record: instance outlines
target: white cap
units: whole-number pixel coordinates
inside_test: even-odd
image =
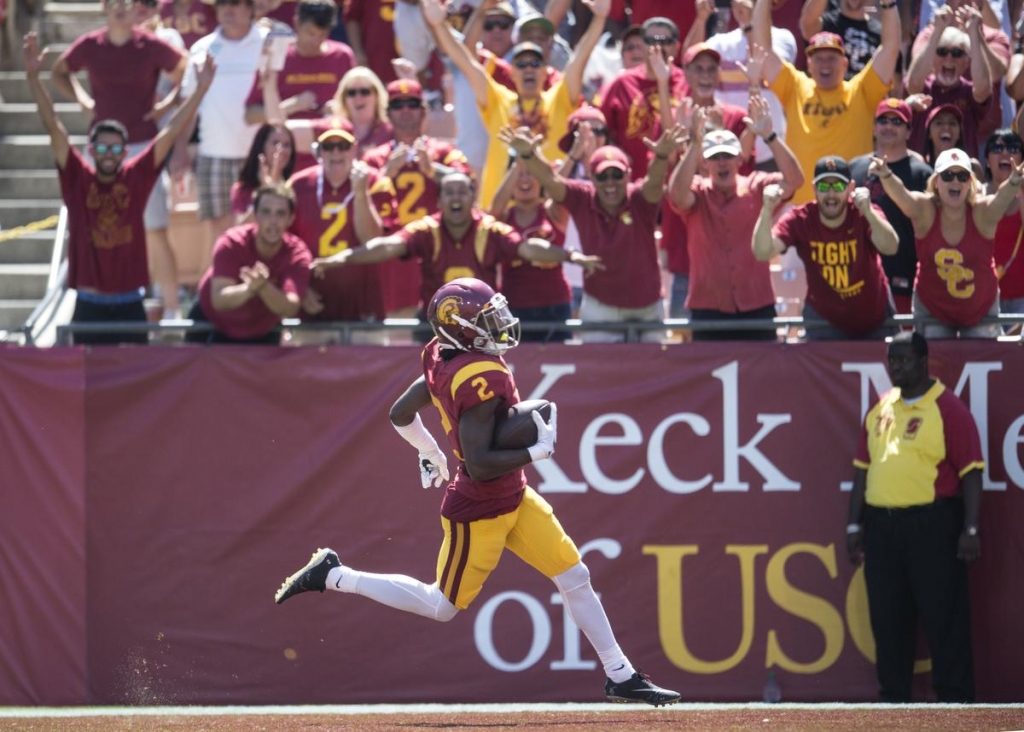
[[[939,174],[951,168],[958,167],[972,173],[972,165],[970,156],[961,149],[953,148],[948,150],[941,152],[937,158],[934,167],[934,173]]]
[[[704,159],[708,159],[719,153],[725,153],[735,156],[739,156],[742,150],[740,141],[734,133],[728,130],[713,130],[704,134],[702,150]]]

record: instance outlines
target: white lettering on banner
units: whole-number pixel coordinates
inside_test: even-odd
[[[687,481],[677,478],[668,468],[663,445],[665,435],[670,427],[679,422],[687,423],[696,435],[702,437],[710,434],[711,428],[707,420],[695,414],[678,414],[662,421],[655,429],[651,436],[647,456],[650,467],[651,473],[658,485],[662,486],[667,492],[675,494],[686,494],[696,492],[705,487],[713,480],[712,475],[708,473],[700,479],[695,481]]]
[[[495,669],[506,672],[518,672],[530,668],[538,662],[550,644],[552,630],[550,621],[541,603],[529,594],[516,591],[507,591],[498,594],[483,605],[474,623],[474,638],[478,651],[486,662]],[[525,657],[520,662],[510,662],[500,657],[493,643],[493,620],[497,609],[506,601],[519,602],[527,611],[534,631],[530,647]]]
[[[579,452],[580,465],[584,478],[591,487],[600,492],[614,495],[626,493],[633,488],[643,479],[645,471],[639,467],[631,476],[622,480],[616,480],[605,475],[598,464],[596,452],[597,446],[633,446],[642,445],[644,440],[643,434],[638,424],[628,415],[614,413],[600,416],[591,422],[585,429],[580,439]],[[608,424],[617,424],[621,429],[621,435],[600,435],[601,429]]]
[[[556,459],[552,458],[532,464],[541,477],[537,490],[542,493],[585,493],[587,489],[587,483],[580,481],[571,481],[557,464]],[[528,400],[546,398],[545,395],[556,382],[564,376],[577,373],[575,364],[542,364],[540,368],[542,375],[541,380],[527,398]]]
[[[1019,487],[1024,487],[1024,469],[1018,456],[1017,446],[1024,444],[1024,414],[1011,424],[1003,440],[1003,462],[1008,478]]]
[[[552,634],[552,624],[541,602],[529,594],[519,591],[506,591],[488,600],[482,607],[474,622],[474,640],[478,652],[485,662],[497,670],[513,673],[523,671],[537,664],[549,648]],[[494,617],[499,607],[506,601],[516,601],[526,609],[530,619],[533,632],[530,647],[523,660],[516,662],[507,661],[499,655],[494,645]],[[551,670],[593,670],[597,665],[595,661],[582,659],[581,652],[580,632],[563,603],[561,595],[557,592],[552,594],[550,600],[553,605],[563,605],[563,658],[550,663]],[[599,551],[606,559],[614,559],[620,556],[622,549],[618,541],[606,538],[599,538],[586,543],[579,550],[582,558],[590,551]]]
[[[1006,482],[993,482],[990,477],[990,464],[988,445],[988,374],[993,371],[1002,371],[1002,364],[998,362],[979,362],[977,363],[965,363],[964,369],[954,391],[957,396],[962,398],[963,388],[969,384],[969,392],[970,410],[978,427],[985,466],[983,473],[983,489],[1006,491]]]

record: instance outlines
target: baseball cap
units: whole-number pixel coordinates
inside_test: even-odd
[[[950,104],[942,104],[931,109],[928,114],[925,124],[926,131],[938,115],[944,112],[952,113],[962,128],[964,121],[962,111],[956,105]]]
[[[398,79],[387,84],[386,89],[389,100],[404,99],[408,99],[423,100],[423,93],[422,86],[419,82],[414,80]]]
[[[691,63],[701,54],[707,54],[712,56],[716,62],[721,62],[721,54],[716,50],[705,43],[701,42],[693,45],[687,49],[682,58],[682,66],[685,67]]]
[[[644,21],[642,27],[645,34],[652,26],[659,25],[668,27],[671,31],[674,40],[678,40],[680,36],[679,27],[674,21],[669,18],[661,16],[655,16]]]
[[[568,118],[568,132],[559,140],[558,147],[565,152],[568,153],[571,148],[574,138],[575,133],[579,127],[580,123],[587,121],[598,123],[602,126],[608,125],[605,117],[599,108],[590,106],[584,106],[574,111]]]
[[[532,42],[527,41],[516,44],[512,49],[511,58],[515,58],[524,53],[533,53],[543,59],[544,55],[543,49],[537,44]]]
[[[969,172],[973,171],[970,157],[963,150],[956,148],[952,148],[939,154],[935,161],[934,172],[939,174],[951,168],[961,168]]]
[[[607,145],[599,148],[592,154],[589,160],[589,167],[593,174],[597,174],[608,168],[614,167],[626,172],[630,167],[630,160],[626,153],[617,147],[611,145]]]
[[[642,26],[638,24],[634,24],[627,27],[621,34],[620,41],[624,43],[629,38],[633,36],[638,36],[642,37],[644,33],[644,30]]]
[[[350,130],[344,127],[339,128],[332,128],[325,131],[317,137],[317,143],[322,143],[334,139],[339,139],[352,144],[356,144],[356,138]]]
[[[826,156],[819,159],[815,165],[813,183],[815,184],[821,180],[827,178],[837,178],[849,183],[851,179],[851,174],[849,166],[847,162],[844,158],[837,156]]]
[[[811,37],[805,50],[806,55],[810,56],[814,52],[819,50],[828,49],[837,50],[845,55],[845,45],[842,38],[837,34],[829,32],[819,32]]]
[[[510,2],[503,0],[485,11],[485,17],[500,16],[505,16],[515,18],[515,12]]]
[[[741,152],[741,145],[737,136],[732,132],[728,130],[712,130],[704,135],[702,150],[704,159],[709,159],[715,155],[721,153],[726,153],[737,157]]]
[[[887,114],[892,114],[900,118],[903,122],[909,126],[912,121],[912,111],[908,104],[903,99],[891,98],[886,98],[881,101],[876,108],[875,119]]]
[[[544,16],[538,13],[532,13],[518,18],[514,26],[513,39],[518,40],[523,29],[530,26],[535,25],[542,27],[548,36],[554,36],[556,31],[552,22]]]

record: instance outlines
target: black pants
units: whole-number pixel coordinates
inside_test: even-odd
[[[963,527],[963,503],[956,499],[946,499],[924,506],[901,509],[866,508],[864,541],[865,573],[871,624],[876,644],[876,667],[882,701],[901,703],[909,702],[916,651],[917,621],[921,620],[932,660],[932,683],[940,702],[974,702],[974,686],[970,621],[970,605],[966,563],[957,558],[957,543]]]
[[[71,323],[101,322],[146,322],[147,318],[142,298],[134,302],[119,304],[102,304],[85,301],[79,297],[76,303]],[[148,332],[142,331],[137,333],[107,332],[73,333],[73,341],[74,345],[109,345],[126,343],[148,344]]]
[[[193,331],[186,334],[185,341],[191,343],[222,344],[253,345],[280,345],[280,332],[276,329],[262,336],[246,339],[235,339],[215,329],[208,332],[199,332]],[[188,318],[196,322],[210,322],[202,308],[200,301],[197,299],[188,313]]]
[[[748,330],[715,330],[693,329],[693,341],[777,341],[776,329],[769,328]],[[701,309],[691,309],[691,321],[696,322],[725,322],[739,320],[752,320],[756,319],[771,320],[777,315],[774,305],[769,305],[750,311],[743,311],[735,313],[727,313],[715,310]]]

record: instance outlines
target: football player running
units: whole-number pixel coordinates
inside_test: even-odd
[[[440,509],[444,532],[435,583],[428,584],[404,575],[371,574],[342,565],[333,549],[319,549],[305,566],[288,578],[274,596],[278,604],[301,592],[330,590],[361,595],[388,606],[440,621],[449,621],[474,600],[506,548],[554,582],[572,618],[593,646],[606,671],[605,695],[610,702],[644,702],[656,706],[678,702],[680,693],[657,687],[635,669],[619,647],[600,600],[591,585],[589,571],[572,539],[566,534],[546,500],[526,484],[525,465],[554,455],[558,412],[552,403],[549,424],[536,411],[537,442],[527,449],[496,449],[492,444],[497,414],[520,400],[515,381],[502,355],[519,343],[519,320],[511,315],[506,298],[478,279],[460,278],[443,285],[432,298],[426,313],[435,335],[422,351],[423,373],[390,408],[390,421],[402,437],[418,450],[422,487],[447,485]],[[420,419],[419,412],[433,403],[438,407],[449,444],[459,461],[451,482],[446,457]]]

